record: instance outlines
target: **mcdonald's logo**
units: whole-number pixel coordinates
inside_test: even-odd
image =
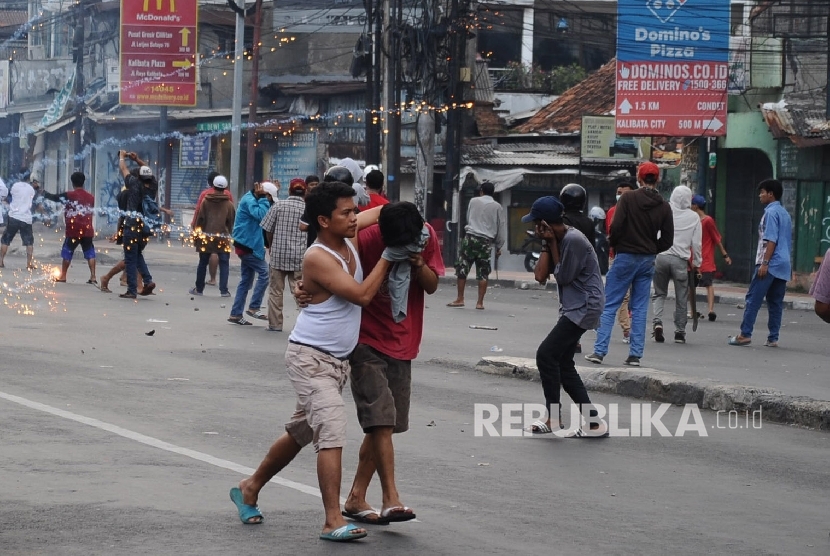
[[[176,12],[176,5],[175,0],[168,0],[169,4],[169,13],[173,13]],[[163,6],[164,0],[155,0],[155,7],[156,11],[161,11]],[[146,12],[150,10],[150,0],[143,0],[143,9],[142,11]]]

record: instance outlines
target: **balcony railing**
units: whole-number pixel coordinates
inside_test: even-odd
[[[489,68],[489,75],[494,91],[501,92],[507,91],[540,93],[558,95],[587,77],[587,71],[575,64],[568,66],[558,66],[546,72],[537,67],[532,68],[518,63],[510,62],[506,68]]]

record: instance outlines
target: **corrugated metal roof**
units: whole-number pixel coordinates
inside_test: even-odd
[[[553,152],[518,152],[510,150],[505,150],[505,145],[500,145],[496,148],[490,145],[464,145],[460,164],[470,166],[578,166],[580,157]],[[444,154],[435,154],[435,167],[443,167],[447,163]]]
[[[774,138],[788,138],[799,147],[806,147],[830,144],[830,123],[825,114],[825,99],[814,98],[811,94],[790,94],[782,101],[775,103],[765,103],[760,106],[762,114]]]

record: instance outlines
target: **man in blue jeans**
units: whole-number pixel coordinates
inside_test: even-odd
[[[765,298],[767,302],[769,316],[768,325],[769,334],[764,346],[777,348],[783,311],[783,302],[787,283],[791,278],[791,264],[792,222],[789,215],[780,202],[783,192],[782,184],[773,178],[760,183],[758,188],[760,201],[765,207],[759,226],[759,240],[757,248],[755,271],[745,298],[745,309],[740,329],[740,334],[729,339],[729,345],[740,346],[749,345],[758,312]]]
[[[655,256],[672,247],[674,236],[673,214],[669,205],[655,189],[659,176],[659,170],[655,163],[645,162],[639,166],[637,176],[640,187],[634,191],[624,193],[619,200],[610,229],[609,243],[616,253],[613,265],[606,276],[605,292],[606,300],[593,352],[584,358],[592,363],[601,364],[608,350],[616,314],[627,292],[631,288],[629,307],[632,313],[632,322],[630,336],[629,356],[625,361],[626,365],[639,366],[644,350],[646,325],[651,283],[654,272]]]
[[[245,314],[260,320],[267,320],[267,314],[260,310],[263,297],[269,281],[268,265],[265,259],[265,247],[263,231],[259,224],[267,213],[278,194],[278,187],[272,182],[257,182],[252,190],[248,192],[239,200],[232,235],[235,250],[241,261],[241,274],[228,322],[241,325],[251,325],[252,323],[244,318],[243,312],[248,292],[254,282],[254,275],[256,275],[256,281],[250,303]]]

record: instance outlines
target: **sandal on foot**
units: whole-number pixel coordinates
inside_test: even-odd
[[[735,346],[747,346],[751,344],[751,339],[749,339],[739,340],[737,336],[733,336],[729,338],[728,345]]]
[[[416,514],[409,508],[405,506],[397,506],[386,509],[381,512],[379,522],[387,524],[392,523],[409,521],[416,518]]]
[[[352,523],[350,523],[341,527],[325,533],[321,533],[319,539],[337,542],[345,542],[360,539],[367,536],[367,532],[356,526]]]
[[[586,439],[608,438],[611,435],[607,429],[603,433],[599,433],[593,430],[589,432],[586,432],[580,428],[565,436],[565,438]]]
[[[237,506],[239,517],[243,524],[250,525],[254,525],[263,523],[264,517],[257,505],[249,505],[244,503],[243,495],[240,489],[235,487],[230,490],[230,498],[234,503]],[[255,519],[255,521],[250,520]]]
[[[259,320],[267,320],[268,318],[267,314],[264,313],[260,310],[259,309],[255,311],[251,309],[246,310],[246,314],[250,316]]]
[[[390,522],[381,521],[380,516],[380,511],[372,508],[358,512],[350,512],[345,510],[340,513],[345,517],[354,521],[357,522],[373,525],[388,525]],[[373,514],[377,516],[374,520],[367,517]]]
[[[530,428],[529,427],[529,432],[536,434],[547,434],[552,433],[551,427],[547,425],[547,423],[538,420],[533,422]]]
[[[446,305],[449,307],[457,308],[464,307],[464,303],[462,302],[451,302]]]
[[[86,283],[89,284],[98,286],[98,281],[94,279],[89,279]]]

